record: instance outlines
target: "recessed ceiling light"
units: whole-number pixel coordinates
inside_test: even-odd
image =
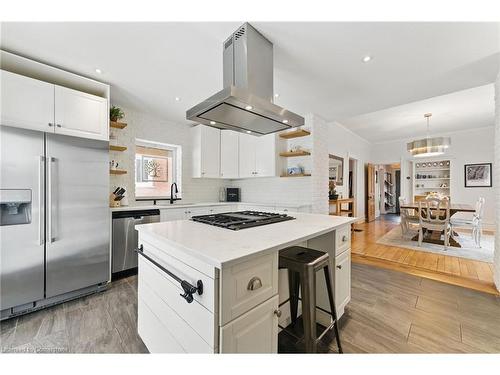
[[[210,121],[210,125],[214,125],[217,123],[214,121]]]
[[[366,63],[372,60],[372,57],[368,55],[366,56],[364,56],[362,60],[365,64]]]
[[[101,74],[102,72],[102,70],[98,68],[96,68],[95,71],[96,73]]]
[[[180,97],[175,97],[175,101],[179,102],[181,99]]]
[[[252,132],[248,130],[247,132],[246,130],[246,133],[251,134]]]
[[[249,105],[248,104],[245,108],[246,110],[250,110],[254,108],[253,107]]]
[[[280,94],[279,93],[275,93],[274,96],[275,98],[279,98]]]
[[[283,122],[281,123],[287,124],[288,122],[288,120],[286,119],[281,121]]]

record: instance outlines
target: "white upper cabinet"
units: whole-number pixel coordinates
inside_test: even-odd
[[[193,177],[218,178],[234,179],[239,178],[268,177],[276,176],[277,167],[276,150],[276,134],[271,134],[259,137],[228,130],[221,130],[203,125],[197,125],[191,129],[193,148],[192,152],[193,160]]]
[[[9,126],[24,128],[41,131],[54,132],[54,85],[52,84],[30,78],[2,70],[0,71],[1,103],[1,124]]]
[[[258,137],[239,133],[240,141],[239,145],[240,157],[239,162],[240,178],[257,177],[268,177],[276,175],[276,138],[275,134],[271,134]]]
[[[102,140],[108,140],[108,110],[107,99],[75,90],[59,86],[55,86],[55,115],[56,133],[73,136]]]
[[[276,176],[276,134],[270,134],[255,138],[257,138],[256,143],[256,177],[261,177]]]
[[[218,129],[202,125],[199,125],[191,128],[193,147],[193,177],[212,178],[220,178],[220,130]]]
[[[239,177],[242,178],[255,177],[256,157],[256,137],[249,135],[239,133]]]
[[[221,141],[220,150],[220,177],[225,178],[239,178],[239,140],[238,133],[233,131],[227,130],[222,130],[221,133],[220,143]]]
[[[108,140],[108,102],[106,98],[100,97],[9,72],[1,70],[1,124],[16,127],[93,139]]]

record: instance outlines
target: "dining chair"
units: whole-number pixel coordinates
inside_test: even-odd
[[[419,219],[418,215],[415,214],[413,209],[402,208],[405,203],[405,197],[399,197],[400,216],[401,220],[401,226],[402,238],[404,239],[407,234],[411,233],[411,231],[418,232]]]
[[[424,201],[419,201],[418,204],[419,227],[418,246],[421,246],[423,240],[424,230],[437,231],[444,233],[444,250],[447,250],[451,234],[450,217],[450,204],[448,199],[429,198]]]
[[[485,198],[481,197],[476,201],[475,212],[473,213],[472,218],[455,218],[451,220],[451,227],[464,227],[472,229],[472,238],[475,242],[476,246],[481,247],[482,223],[483,216],[484,212]]]

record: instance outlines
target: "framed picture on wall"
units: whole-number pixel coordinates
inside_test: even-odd
[[[492,163],[482,163],[478,164],[467,164],[464,166],[465,188],[473,187],[492,187]]]

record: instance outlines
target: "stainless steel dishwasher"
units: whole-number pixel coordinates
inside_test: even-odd
[[[159,209],[154,209],[150,210],[117,211],[112,213],[112,272],[113,274],[128,270],[137,267],[138,263],[137,259],[137,255],[134,251],[138,246],[138,233],[135,229],[135,225],[142,224],[152,223],[160,221],[160,213]]]

